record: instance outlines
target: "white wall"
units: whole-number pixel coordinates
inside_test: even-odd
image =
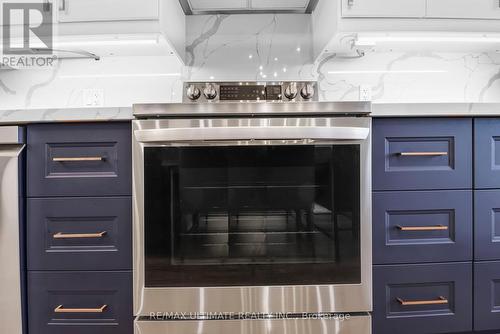
[[[186,18],[182,9],[179,5],[178,1],[160,1],[160,23],[161,29],[180,59],[184,61],[185,57],[186,27]]]
[[[311,15],[313,39],[313,51],[315,60],[319,56],[330,41],[332,37],[333,32],[337,31],[338,27],[337,26],[340,15],[336,15],[340,12],[340,5],[339,1],[330,0],[324,1],[319,1],[315,10]]]

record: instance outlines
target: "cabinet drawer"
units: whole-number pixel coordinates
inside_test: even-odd
[[[494,330],[500,328],[500,262],[476,262],[474,265],[474,328],[476,331],[485,330]]]
[[[91,334],[95,333],[106,334],[124,334],[133,332],[132,285],[132,272],[30,272],[28,276],[29,333],[34,334]]]
[[[132,254],[131,197],[121,197],[119,198],[72,198],[50,199],[40,198],[28,200],[28,270],[124,270],[132,268]]]
[[[397,265],[374,266],[374,305],[373,320],[374,334],[400,333],[411,334],[436,333],[446,333],[468,331],[472,330],[472,263],[446,263],[439,264]]]
[[[91,124],[43,124],[28,126],[28,168],[27,172],[28,184],[28,196],[33,197],[56,196],[100,196],[131,195],[131,134],[130,123],[93,123]]]
[[[474,202],[474,227],[475,231],[474,235],[475,241],[475,260],[500,260],[500,190],[482,190],[480,191],[475,191]]]
[[[413,192],[378,192],[373,194],[373,238],[374,264],[461,261],[470,261],[472,257],[472,191],[415,191]]]
[[[474,159],[475,163],[475,188],[481,189],[488,188],[500,188],[500,118],[492,119],[488,118],[474,120],[475,134],[474,143],[475,141],[475,155]]]
[[[408,119],[375,119],[373,123],[373,190],[419,190],[442,189],[466,189],[472,187],[472,119],[413,119]]]

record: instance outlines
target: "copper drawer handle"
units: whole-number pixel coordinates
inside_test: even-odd
[[[58,162],[83,162],[98,161],[102,161],[106,159],[103,157],[55,157],[51,159],[53,160],[51,161]]]
[[[448,154],[448,152],[400,152],[399,155],[402,156],[428,156],[430,157],[435,156],[447,156]]]
[[[399,303],[404,306],[426,305],[433,305],[448,304],[448,299],[440,295],[439,299],[435,300],[427,300],[407,301],[400,298],[396,298]]]
[[[107,307],[107,305],[103,305],[99,308],[64,308],[63,305],[58,305],[54,310],[55,313],[103,313],[104,311]]]
[[[68,234],[60,232],[57,233],[53,235],[54,240],[55,239],[65,239],[84,238],[101,238],[108,233],[104,230],[103,232],[95,233],[88,233],[72,234]]]
[[[402,231],[439,231],[448,230],[448,226],[441,225],[433,226],[402,226],[398,225],[397,228]]]

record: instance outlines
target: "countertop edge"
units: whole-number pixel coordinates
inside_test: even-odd
[[[117,107],[95,108],[58,108],[36,109],[0,110],[0,124],[18,124],[39,123],[62,122],[86,122],[109,121],[124,121],[133,119],[132,107]]]
[[[490,116],[500,116],[500,103],[372,103],[372,117],[454,117],[452,116],[459,117]]]
[[[133,106],[129,107],[83,108],[60,108],[32,109],[0,110],[0,125],[17,124],[61,122],[86,122],[109,121],[126,121],[134,119],[133,112]],[[371,117],[463,117],[500,116],[500,102],[496,103],[381,103],[373,102]]]

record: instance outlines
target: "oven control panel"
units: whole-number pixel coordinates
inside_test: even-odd
[[[295,102],[318,101],[317,86],[317,82],[295,82],[187,82],[184,86],[183,103],[190,103],[223,102],[237,102],[241,103],[262,102]]]

